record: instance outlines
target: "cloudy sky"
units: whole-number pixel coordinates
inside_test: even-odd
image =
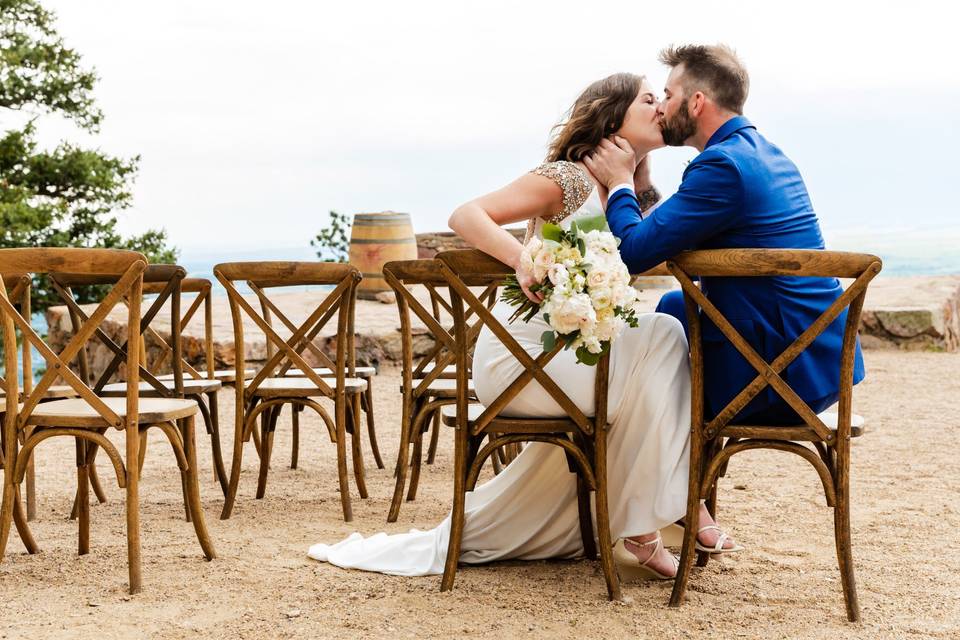
[[[412,213],[417,231],[444,230],[450,210],[471,197],[498,187],[541,162],[550,129],[588,82],[620,70],[645,73],[661,88],[667,71],[655,62],[658,49],[673,42],[724,41],[736,47],[752,74],[752,90],[745,113],[800,166],[825,228],[892,237],[906,230],[960,227],[955,194],[960,90],[954,21],[934,2],[767,2],[485,2],[481,3],[237,1],[45,0],[44,5],[57,11],[59,31],[102,77],[96,93],[107,119],[93,141],[61,122],[47,121],[43,135],[51,143],[62,137],[98,146],[112,154],[142,156],[133,209],[120,215],[127,232],[163,225],[186,256],[218,251],[304,247],[332,210],[348,213],[393,209]],[[694,149],[669,149],[654,155],[655,177],[666,193],[674,189]]]

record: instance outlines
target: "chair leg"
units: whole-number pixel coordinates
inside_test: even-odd
[[[861,615],[856,586],[850,527],[849,466],[849,441],[837,447],[845,446],[846,451],[837,450],[836,479],[836,503],[834,507],[835,537],[838,560],[848,620],[852,622],[860,622]]]
[[[86,442],[86,459],[87,475],[89,483],[95,494],[100,504],[105,503],[107,499],[96,469],[96,457],[100,447],[96,443],[90,442]],[[79,514],[79,499],[76,494],[69,519],[73,520],[77,519]],[[98,430],[99,433],[103,434],[106,430]]]
[[[361,443],[361,428],[359,410],[360,394],[354,394],[347,405],[347,418],[351,427],[351,434],[350,432],[354,476],[361,499],[366,499],[368,495],[365,483],[364,468],[364,464]]]
[[[266,486],[273,446],[273,436],[282,405],[277,405],[261,413],[261,447],[260,464],[256,497],[258,499],[262,499],[265,495]]]
[[[444,571],[441,583],[441,592],[447,591],[453,588],[460,555],[465,518],[466,477],[468,470],[467,460],[468,456],[468,434],[458,429],[455,436],[454,469],[454,497],[451,518],[450,533]]]
[[[219,482],[222,491],[225,497],[227,492],[228,482],[222,454],[220,438],[219,421],[218,398],[217,391],[207,393],[210,420],[209,426],[211,441],[212,454],[214,465],[214,479]]]
[[[430,465],[434,464],[441,427],[440,416],[440,410],[433,413],[431,437],[426,463]]]
[[[579,522],[585,557],[590,560],[595,560],[597,557],[597,551],[593,528],[590,500],[590,492],[588,486],[581,476],[578,472],[577,478]]]
[[[195,435],[195,416],[190,416],[183,420],[183,445],[188,464],[186,474],[188,489],[187,498],[195,532],[205,557],[208,561],[214,559],[216,556],[212,541],[207,530],[200,497],[199,486],[199,472],[197,461]]]
[[[140,443],[138,455],[138,473],[142,478],[148,441],[146,429],[140,432]]]
[[[26,506],[27,520],[32,521],[36,519],[37,510],[36,493],[35,470],[34,457],[31,452],[31,456],[27,466],[25,480]],[[27,439],[34,429],[27,427],[24,431],[24,438]]]
[[[88,461],[88,473],[90,481],[90,484],[99,503],[102,504],[106,503],[107,499],[99,477],[95,463],[94,456],[89,456],[90,448],[98,446],[88,442],[88,457],[91,457]]]
[[[594,472],[596,484],[595,499],[600,558],[608,593],[608,598],[613,601],[622,601],[621,587],[613,556],[613,543],[609,520],[609,512],[607,488],[606,431],[598,428],[594,438]]]
[[[496,449],[489,458],[495,475],[499,475],[503,468],[501,459],[499,455],[500,449]],[[494,436],[491,434],[488,438],[493,441]]]
[[[703,446],[699,433],[695,430],[691,435],[690,450],[690,465],[687,502],[687,512],[684,520],[685,525],[678,570],[675,578],[669,604],[672,608],[680,605],[684,596],[687,582],[694,558],[697,533],[699,526],[700,488],[700,481],[704,465],[702,461],[703,455]]]
[[[298,463],[299,439],[299,415],[302,405],[293,404],[291,408],[292,443],[290,469],[297,469]]]
[[[367,378],[367,387],[362,397],[363,409],[365,413],[367,423],[368,433],[374,458],[378,469],[384,469],[385,467],[379,449],[375,428],[373,408],[374,406],[373,399],[372,378]]]
[[[136,429],[132,429],[128,427],[126,433],[126,511],[129,583],[129,591],[131,595],[139,593],[142,589],[142,572],[139,507],[139,468],[138,461],[140,460],[139,447],[141,439]]]
[[[403,495],[406,480],[407,468],[407,456],[409,451],[410,433],[412,426],[411,412],[413,403],[407,401],[405,397],[402,402],[400,429],[400,441],[395,471],[396,478],[394,491],[387,519],[388,522],[395,522],[398,517]]]
[[[78,537],[78,555],[84,555],[89,553],[89,539],[90,535],[89,528],[90,513],[89,496],[89,486],[87,460],[86,441],[81,438],[75,438],[77,474],[77,486],[78,522],[79,526]]]
[[[415,438],[411,460],[411,469],[410,480],[406,500],[411,501],[415,500],[418,487],[419,480],[422,462],[422,455],[424,435],[424,431],[420,428],[416,428],[413,437]]]
[[[335,399],[335,410],[336,444],[339,488],[341,497],[341,504],[345,522],[350,522],[353,518],[347,471],[346,448],[346,409],[347,399],[341,396]]]
[[[247,421],[244,415],[243,420],[239,420],[239,424],[235,425],[233,449],[231,467],[230,477],[220,517],[222,521],[230,518],[238,490],[243,452],[243,432]],[[244,406],[237,406],[236,411],[240,412],[244,411]]]
[[[27,520],[26,513],[20,500],[19,489],[14,483],[13,479],[14,473],[12,468],[15,455],[8,455],[3,458],[5,462],[3,477],[2,504],[0,502],[0,563],[3,560],[9,536],[11,525],[15,525],[22,541],[28,553],[33,554],[39,552],[39,547],[32,535]]]
[[[711,487],[709,492],[705,499],[705,506],[707,510],[716,521],[718,516],[717,509],[717,502],[718,484],[719,480],[715,480]],[[706,459],[709,460],[719,453],[722,448],[722,442],[718,439],[713,439],[707,446],[707,452]],[[711,558],[711,554],[704,552],[697,552],[696,562],[696,566],[701,568],[706,567]],[[724,467],[729,463],[729,459],[725,463]]]
[[[14,495],[15,500],[13,505],[14,509],[13,514],[13,521],[16,526],[21,539],[27,552],[32,555],[38,553],[40,549],[32,535],[27,519],[25,510],[21,500],[19,488],[16,488]],[[3,552],[0,552],[1,557]]]

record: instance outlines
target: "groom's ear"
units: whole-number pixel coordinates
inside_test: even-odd
[[[702,114],[705,107],[707,99],[704,93],[700,91],[696,91],[690,98],[688,107],[690,114],[694,117],[698,117]]]

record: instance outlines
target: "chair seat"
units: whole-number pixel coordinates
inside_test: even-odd
[[[183,383],[183,391],[185,395],[196,395],[218,391],[222,388],[222,382],[218,380],[184,378]],[[103,397],[122,397],[126,395],[127,385],[124,381],[107,385],[99,392]],[[138,386],[140,398],[163,398],[163,394],[157,390],[146,381],[141,381]],[[160,380],[168,390],[172,391],[174,387],[174,380]]]
[[[213,379],[228,384],[232,384],[236,379],[236,373],[235,369],[214,370]],[[258,373],[255,369],[244,369],[244,380],[250,380]],[[160,380],[173,380],[173,373],[156,376]],[[199,379],[206,379],[206,372],[200,372],[203,376]],[[184,380],[191,379],[185,372],[184,376]]]
[[[578,426],[574,421],[567,418],[527,418],[499,417],[492,420],[485,430],[487,432],[516,433],[545,433],[570,432],[579,430]],[[467,426],[472,428],[484,410],[485,406],[471,402],[468,406]],[[447,426],[456,427],[456,405],[448,405],[441,408],[442,421]]]
[[[53,399],[59,399],[76,397],[78,395],[75,389],[68,385],[53,385],[47,389],[43,397],[44,400]],[[0,388],[0,398],[5,398],[5,391]]]
[[[445,366],[439,377],[442,379],[455,379],[456,375],[456,364],[451,364],[446,366]],[[421,373],[422,377],[425,377],[432,373],[435,368],[435,364],[431,363],[424,367]]]
[[[456,399],[456,380],[452,379],[438,378],[431,383],[425,393],[426,396],[438,399]],[[473,386],[472,379],[468,387],[468,392],[471,398],[475,398],[475,392]],[[412,385],[415,390],[420,385],[423,379],[417,378],[412,380]],[[402,383],[399,389],[403,392]]]
[[[97,411],[81,398],[70,398],[39,404],[27,419],[25,424],[42,426],[92,428],[117,426],[107,422]],[[196,414],[198,410],[196,401],[189,399],[141,398],[138,403],[138,424],[155,424],[185,418]],[[122,419],[126,418],[126,398],[100,396],[101,400]]]
[[[275,397],[327,397],[327,395],[308,378],[288,377],[265,379],[253,392],[253,396],[266,398]],[[367,386],[367,381],[360,378],[345,378],[345,393],[359,393],[365,391]],[[335,393],[335,379],[325,379]]]
[[[355,377],[360,378],[369,378],[378,374],[375,367],[361,366],[356,366],[354,369]],[[323,377],[331,377],[335,375],[334,370],[329,368],[312,368],[313,372]],[[304,377],[303,372],[296,368],[292,368],[283,375],[286,377]]]
[[[775,426],[761,425],[730,425],[723,430],[722,435],[730,437],[743,438],[767,438],[776,440],[805,441],[813,442],[822,440],[818,434],[811,428],[804,424],[798,425]],[[861,415],[851,414],[851,437],[860,437],[865,431],[865,420]],[[834,412],[825,412],[817,415],[829,429],[836,432],[839,415]]]

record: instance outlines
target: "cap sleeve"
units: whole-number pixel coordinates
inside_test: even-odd
[[[581,207],[594,189],[594,185],[583,170],[574,163],[566,161],[545,162],[530,172],[545,177],[553,181],[563,190],[563,208],[560,212],[544,218],[550,222],[558,222],[571,215]]]

